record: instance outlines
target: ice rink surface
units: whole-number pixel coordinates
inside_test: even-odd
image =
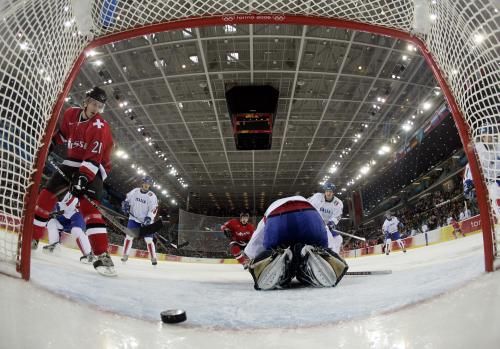
[[[320,289],[300,288],[272,291],[254,291],[251,276],[238,265],[161,262],[154,268],[148,260],[130,259],[125,265],[113,256],[119,274],[118,278],[106,278],[97,274],[90,265],[79,264],[77,251],[61,248],[58,255],[48,256],[38,250],[33,257],[31,282],[27,282],[0,275],[1,335],[0,348],[472,348],[500,348],[500,272],[484,274],[482,239],[480,234],[445,243],[396,253],[348,260],[351,271],[393,269],[393,275],[346,276],[336,288]],[[159,312],[171,308],[186,309],[188,321],[177,325],[161,324]]]

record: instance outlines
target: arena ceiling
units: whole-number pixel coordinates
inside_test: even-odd
[[[115,157],[111,183],[125,192],[137,184],[138,167],[151,176],[167,193],[159,197],[185,207],[188,195],[191,208],[201,211],[250,209],[263,210],[273,200],[283,196],[298,194],[306,196],[319,189],[321,182],[328,178],[336,184],[341,198],[352,187],[372,176],[404,142],[432,113],[443,101],[434,77],[419,52],[407,42],[363,32],[333,28],[292,25],[228,25],[163,32],[113,43],[90,51],[67,100],[68,104],[81,102],[84,93],[90,86],[101,85],[108,93],[108,102],[104,115],[111,124],[117,147],[128,154],[128,159]],[[245,151],[236,150],[224,92],[234,85],[273,85],[280,92],[271,150]],[[384,154],[378,154],[383,146],[391,148]]]

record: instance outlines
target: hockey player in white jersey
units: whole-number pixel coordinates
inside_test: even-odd
[[[288,287],[294,277],[303,284],[315,287],[331,287],[337,285],[347,271],[348,267],[346,262],[336,253],[331,249],[334,245],[334,239],[327,229],[317,210],[303,196],[292,196],[275,201],[269,206],[246,247],[244,253],[250,260],[249,270],[254,280],[254,288],[258,290],[267,290]]]
[[[341,248],[343,240],[342,236],[335,230],[341,218],[343,211],[343,204],[341,200],[334,196],[335,185],[330,182],[328,182],[323,185],[324,193],[317,193],[308,198],[308,200],[318,211],[331,234],[334,240],[334,245],[331,249],[338,254]]]
[[[54,211],[51,215],[51,219],[47,222],[48,240],[49,244],[43,247],[42,251],[45,253],[53,253],[60,241],[60,232],[69,232],[75,237],[77,245],[82,253],[80,260],[83,263],[92,263],[95,258],[92,253],[90,243],[88,238],[84,231],[86,230],[84,219],[78,209],[79,200],[68,192],[61,201],[56,204]]]
[[[127,227],[132,229],[151,224],[156,216],[158,205],[158,201],[156,196],[153,192],[149,190],[154,180],[149,176],[145,176],[142,180],[141,187],[133,189],[127,194],[126,198],[122,203],[122,209],[125,215],[129,215],[129,219]],[[153,265],[157,265],[157,258],[155,245],[153,241],[153,234],[144,236],[144,237],[150,256]],[[126,262],[128,260],[128,256],[134,237],[127,235],[124,241],[123,249],[122,262]]]
[[[480,161],[491,205],[496,216],[496,220],[500,220],[500,124],[497,117],[495,123],[491,122],[488,123],[479,129],[479,135],[475,140],[475,149]],[[472,180],[472,176],[469,168],[469,174],[470,180]]]
[[[407,253],[403,242],[400,237],[399,228],[403,226],[398,219],[399,218],[394,217],[389,210],[385,215],[386,219],[383,224],[382,229],[384,234],[385,246],[385,251],[386,255],[389,255],[392,241],[396,241],[404,253]]]

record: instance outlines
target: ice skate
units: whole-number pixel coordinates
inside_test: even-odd
[[[80,262],[84,264],[90,264],[94,262],[97,259],[93,253],[92,252],[87,255],[84,255],[80,257]]]
[[[151,262],[153,266],[156,266],[157,264],[157,258],[151,258]]]
[[[55,250],[59,243],[60,242],[56,242],[45,246],[43,246],[42,251],[43,253],[48,254],[53,254]]]
[[[31,248],[33,250],[37,250],[39,242],[39,240],[35,240],[37,239],[33,240],[32,239]]]
[[[128,255],[124,255],[121,257],[121,261],[124,263],[127,262],[128,258]]]
[[[98,256],[96,261],[92,263],[97,272],[104,276],[117,276],[116,270],[115,270],[113,262],[110,256],[107,252],[104,252],[104,253]]]

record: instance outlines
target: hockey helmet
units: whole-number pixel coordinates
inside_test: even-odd
[[[150,176],[144,176],[142,179],[142,183],[149,184],[149,185],[153,185],[153,178]]]
[[[99,87],[97,86],[94,87],[86,92],[86,97],[91,98],[101,103],[105,104],[107,100],[107,96],[105,91]]]
[[[392,218],[392,212],[391,211],[387,211],[385,214],[385,217],[388,219]]]
[[[326,182],[323,186],[323,190],[326,191],[332,191],[332,193],[335,189],[336,188],[334,184],[330,182]]]

